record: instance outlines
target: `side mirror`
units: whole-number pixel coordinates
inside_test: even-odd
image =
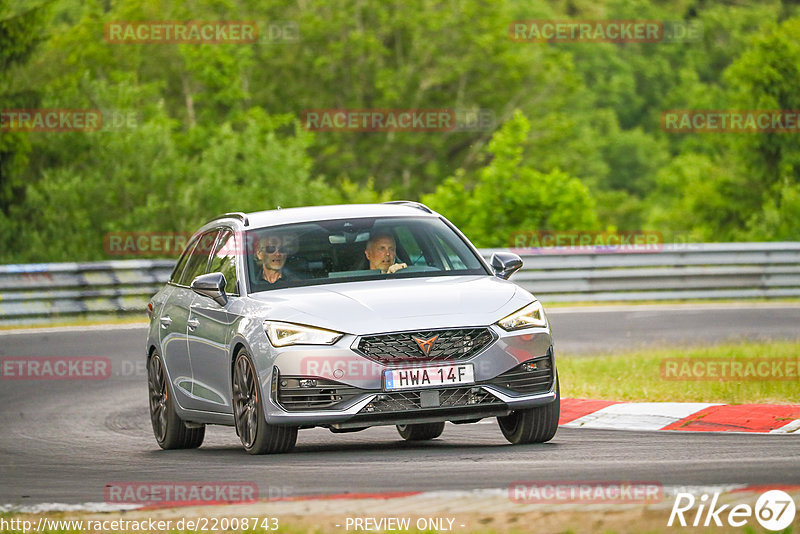
[[[228,300],[225,291],[226,281],[222,273],[216,272],[198,276],[192,281],[190,286],[192,290],[201,295],[211,298],[221,306],[225,306]]]
[[[490,262],[492,268],[496,276],[503,279],[508,279],[509,277],[523,266],[522,259],[516,254],[504,252],[497,252],[492,255]]]

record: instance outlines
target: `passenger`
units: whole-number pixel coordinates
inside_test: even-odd
[[[396,263],[396,245],[394,237],[390,234],[385,232],[378,232],[371,236],[366,245],[365,253],[370,265],[370,269],[378,269],[385,274],[391,274],[407,267],[407,263]]]
[[[291,274],[285,267],[287,256],[287,238],[279,235],[271,235],[260,238],[256,253],[256,257],[258,261],[262,266],[261,279],[271,284],[275,284],[278,280],[291,278]]]

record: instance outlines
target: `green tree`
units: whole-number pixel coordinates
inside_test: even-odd
[[[718,1],[657,3],[650,0],[579,0],[548,4],[519,0],[484,2],[325,0],[311,3],[286,0],[50,0],[47,8],[32,9],[28,0],[0,0],[0,96],[2,107],[50,107],[137,111],[138,127],[97,133],[0,133],[0,261],[46,261],[56,258],[50,244],[66,238],[62,259],[97,259],[105,231],[189,230],[218,211],[310,204],[378,201],[393,198],[426,199],[459,223],[481,244],[504,246],[514,230],[654,227],[667,233],[692,233],[698,240],[790,239],[797,234],[798,145],[796,135],[672,134],[660,130],[660,113],[666,109],[797,108],[798,56],[797,5],[766,0],[735,4]],[[303,110],[313,108],[448,108],[493,111],[503,132],[494,127],[478,131],[358,133],[306,131],[298,121]],[[654,19],[703,23],[701,40],[688,43],[520,43],[508,39],[508,24],[518,19]],[[271,24],[297,24],[298,40],[241,45],[109,44],[103,37],[106,22],[126,20],[252,20],[268,31]]]
[[[726,188],[731,182],[729,170],[706,154],[687,153],[678,156],[658,172],[656,190],[648,200],[649,208],[648,226],[662,233],[667,241],[678,238],[685,242],[701,242],[718,240],[720,228],[730,224],[727,207],[731,200],[725,193]],[[730,236],[721,236],[724,240]],[[742,224],[741,220],[735,224]]]
[[[521,164],[523,148],[530,129],[530,121],[520,112],[516,112],[491,139],[486,155],[491,157],[491,161],[476,172],[476,184],[469,192],[463,185],[468,176],[462,169],[438,187],[435,192],[423,197],[423,202],[452,220],[478,247],[508,247],[515,232],[546,230],[596,230],[598,226],[593,200],[588,190],[580,180],[557,170],[544,173]]]
[[[668,232],[685,232],[705,240],[800,239],[800,226],[795,211],[800,183],[800,142],[794,133],[755,133],[690,134],[681,144],[682,152],[658,172],[658,188],[649,199],[649,223]],[[686,106],[698,109],[769,110],[800,110],[800,100],[796,88],[800,82],[800,18],[791,18],[780,24],[767,24],[756,34],[748,39],[749,44],[724,72],[720,90],[714,91],[714,101],[709,101],[709,95],[696,94],[695,105]]]
[[[800,226],[793,210],[800,188],[800,141],[796,133],[773,132],[756,135],[741,135],[733,139],[731,149],[742,162],[744,181],[740,184],[749,190],[752,200],[746,207],[751,216],[749,226],[763,238],[763,228],[781,229],[782,238],[800,239]],[[765,110],[800,110],[800,95],[797,90],[800,85],[800,18],[791,18],[778,25],[771,26],[754,38],[752,46],[726,71],[725,76],[733,94],[730,100],[741,108]]]
[[[7,0],[0,0],[0,109],[23,109],[36,107],[39,99],[38,90],[20,83],[20,79],[25,77],[22,69],[43,37],[47,5],[27,6],[24,10],[14,9]],[[2,131],[0,135],[0,250],[20,248],[19,234],[16,230],[16,220],[19,214],[17,207],[24,192],[24,171],[29,161],[29,155],[32,149],[28,134],[24,132]]]

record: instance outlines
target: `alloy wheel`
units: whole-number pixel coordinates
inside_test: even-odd
[[[150,403],[150,414],[153,427],[156,438],[160,442],[164,441],[166,437],[168,423],[167,420],[167,412],[168,392],[163,365],[160,357],[155,353],[151,358],[149,363],[148,384]]]
[[[254,370],[247,356],[240,354],[236,362],[235,367],[233,389],[235,420],[236,427],[243,444],[247,448],[252,446],[256,438],[259,403]]]

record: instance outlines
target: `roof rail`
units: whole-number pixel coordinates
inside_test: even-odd
[[[422,203],[413,201],[405,200],[399,200],[395,201],[387,201],[382,203],[389,204],[404,205],[418,209],[423,211],[427,213],[433,213],[433,211]]]
[[[237,219],[241,221],[245,227],[249,226],[249,220],[246,214],[242,212],[230,212],[223,214],[219,215],[213,218],[208,221],[209,222],[219,219],[226,218],[232,218]]]

